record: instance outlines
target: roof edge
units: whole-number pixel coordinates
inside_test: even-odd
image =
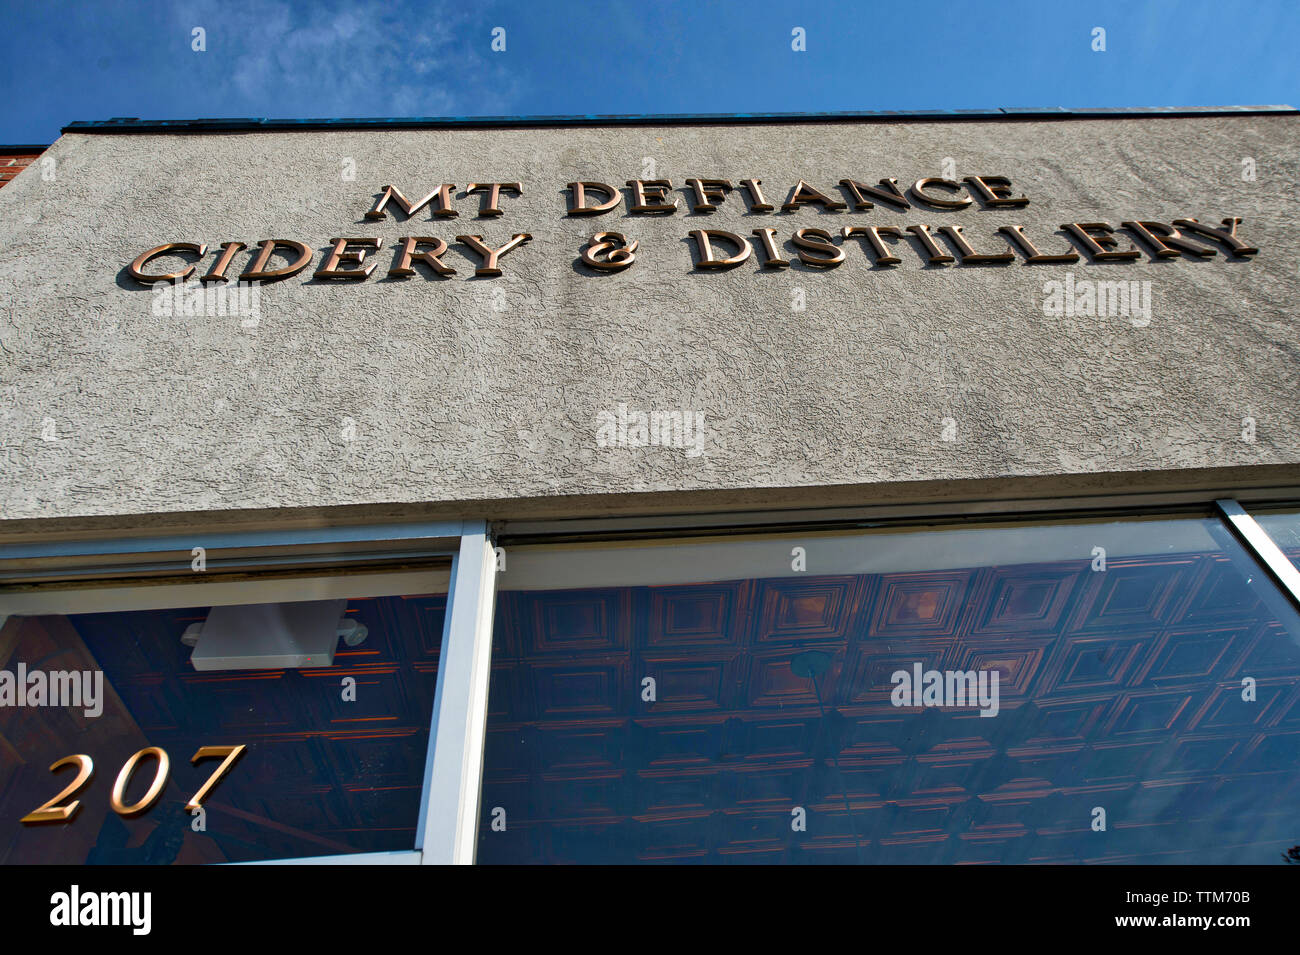
[[[1052,108],[1006,108],[974,110],[861,111],[801,113],[638,114],[525,116],[293,119],[216,118],[176,120],[144,120],[133,118],[73,122],[62,128],[60,133],[126,134],[137,133],[352,130],[357,129],[446,129],[688,125],[745,125],[773,123],[901,122],[1112,119],[1152,117],[1181,118],[1213,116],[1294,115],[1300,111],[1288,105],[1246,106],[1100,108],[1078,109]]]

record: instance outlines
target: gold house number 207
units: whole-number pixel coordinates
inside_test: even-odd
[[[169,773],[170,763],[167,753],[159,747],[151,746],[138,751],[125,762],[115,780],[110,800],[111,809],[127,819],[147,812],[162,793]],[[70,821],[80,808],[81,800],[74,799],[66,804],[60,804],[87,786],[95,770],[90,755],[78,754],[65,757],[50,765],[51,773],[66,765],[77,765],[80,769],[71,784],[43,805],[21,818],[23,824],[35,824]],[[185,810],[191,812],[201,807],[202,801],[245,751],[246,746],[201,746],[190,762],[194,764],[205,758],[224,757],[222,762],[199,790],[185,805]],[[125,804],[125,791],[138,763],[148,755],[157,760],[154,779],[143,797],[132,805]]]

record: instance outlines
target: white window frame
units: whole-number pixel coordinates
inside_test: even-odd
[[[485,734],[497,557],[485,520],[368,527],[320,528],[296,532],[252,532],[86,541],[59,541],[0,546],[0,567],[28,568],[31,561],[53,562],[80,573],[89,557],[120,557],[125,561],[165,561],[200,545],[214,558],[224,550],[257,551],[249,562],[264,566],[277,562],[277,550],[302,545],[373,543],[382,552],[385,542],[427,539],[451,559],[450,571],[433,569],[350,574],[327,568],[315,575],[240,581],[213,580],[178,583],[96,585],[93,579],[70,589],[20,586],[31,571],[20,569],[6,577],[9,589],[0,589],[0,627],[9,616],[101,612],[235,604],[446,591],[448,598],[415,841],[411,850],[327,855],[233,864],[470,864],[474,861]]]

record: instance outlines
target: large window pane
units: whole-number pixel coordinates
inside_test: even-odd
[[[413,848],[446,603],[445,593],[259,605],[251,609],[198,607],[10,617],[0,632],[0,666],[14,679],[26,673],[26,704],[0,706],[0,814],[9,824],[1,828],[0,863],[141,864],[232,862]],[[124,817],[109,807],[114,780],[132,753],[158,746],[169,756],[170,777],[156,804],[138,816]],[[95,772],[68,822],[17,824],[73,781],[73,767],[51,774],[50,764],[74,753],[91,757]],[[273,649],[270,636],[282,627],[320,636],[335,655],[326,667],[321,659],[287,661],[255,655]],[[247,749],[203,802],[203,819],[183,808],[221,763],[220,757],[190,764],[199,747],[242,745]],[[30,687],[37,671],[54,686],[54,673],[84,674],[91,699],[47,698],[34,706]],[[144,796],[159,764],[150,756],[141,760],[123,796],[127,807]],[[192,624],[204,625],[193,648],[181,640]],[[357,639],[360,624],[367,632],[359,644],[337,638],[336,627]]]
[[[1191,518],[996,526],[515,548],[499,581],[479,855],[480,862],[1001,862],[1274,863],[1297,841],[1296,808],[1300,803],[1300,619],[1216,519]],[[922,689],[939,673],[939,696],[895,697],[919,670]],[[975,701],[959,696],[968,673],[976,683]]]

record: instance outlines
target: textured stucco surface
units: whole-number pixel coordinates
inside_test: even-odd
[[[861,503],[872,503],[872,487],[1058,476],[1079,487],[1095,476],[1217,468],[1239,480],[1300,471],[1300,337],[1294,317],[1298,291],[1296,118],[1281,116],[1066,121],[159,135],[65,135],[52,148],[54,178],[34,165],[0,193],[0,514],[4,521],[379,504],[441,506],[557,498],[572,515],[612,494],[753,490],[851,485]],[[857,239],[839,269],[761,270],[757,258],[727,273],[693,271],[689,230],[776,228],[790,258],[795,228],[957,223],[980,252],[1002,248],[997,226],[1021,223],[1046,252],[1061,250],[1061,222],[1193,217],[1210,224],[1241,215],[1241,236],[1262,249],[1253,260],[1179,260],[1032,266],[923,268],[915,243],[899,242],[900,267],[877,269]],[[305,273],[264,287],[255,331],[235,317],[156,317],[151,292],[126,278],[123,267],[143,250],[166,241],[208,242],[207,271],[221,241],[297,238],[317,251]],[[959,174],[1005,175],[1032,200],[1028,208],[846,212],[778,211],[799,178],[841,199],[837,180],[938,176],[948,156]],[[595,417],[624,403],[645,411],[687,408],[707,415],[706,453],[690,458],[680,448],[600,448]],[[503,258],[503,277],[472,279],[474,257],[455,243],[444,259],[459,275],[386,280],[398,236],[480,234],[497,244],[525,230],[534,240]],[[524,196],[503,198],[504,217],[478,219],[478,196],[457,199],[460,218],[362,219],[385,183],[421,197],[438,184],[522,180]],[[1043,282],[1075,279],[1152,282],[1153,316],[1144,328],[1124,318],[1045,316]],[[625,204],[601,218],[565,218],[567,181],[653,177],[673,180],[677,215],[628,217]],[[332,236],[383,236],[375,275],[360,284],[310,281]],[[688,214],[685,178],[761,178],[776,214],[752,214],[738,191],[712,216]],[[637,265],[617,275],[592,275],[575,262],[588,235],[610,228],[640,240]],[[1257,180],[1242,181],[1242,158],[1255,159]],[[1256,440],[1242,441],[1244,417],[1256,420]],[[943,418],[956,423],[956,441],[943,441]],[[355,161],[355,180],[341,178],[344,159]],[[791,309],[801,287],[807,307]]]

